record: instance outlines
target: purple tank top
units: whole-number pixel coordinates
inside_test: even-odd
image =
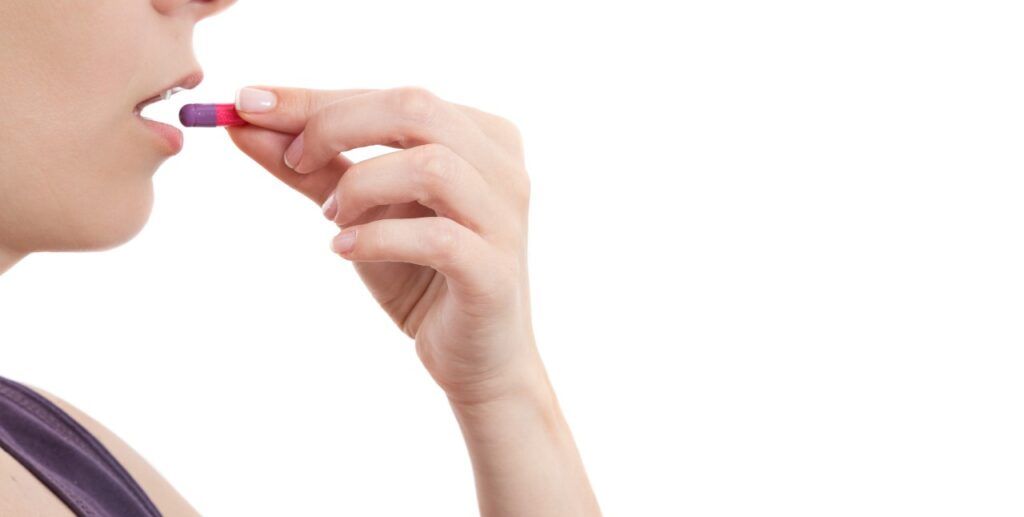
[[[62,500],[79,517],[159,517],[160,513],[142,489],[124,468],[98,440],[66,413],[47,399],[23,385],[0,377],[0,447],[20,463]]]

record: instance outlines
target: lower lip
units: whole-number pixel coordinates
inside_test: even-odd
[[[182,150],[184,137],[182,131],[170,125],[143,118],[140,116],[139,118],[148,129],[156,136],[157,136],[169,154],[173,156],[177,154]]]

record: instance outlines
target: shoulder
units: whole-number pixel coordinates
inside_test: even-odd
[[[75,517],[71,511],[66,505],[29,471],[5,451],[0,448],[0,515],[6,516],[10,515],[44,517]]]
[[[198,513],[143,457],[125,442],[104,426],[76,407],[64,400],[46,391],[33,386],[28,386],[33,390],[50,401],[73,418],[88,431],[120,462],[147,494],[164,516],[171,517],[198,517]]]

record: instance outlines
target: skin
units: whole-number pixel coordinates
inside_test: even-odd
[[[0,162],[0,252],[7,267],[21,257],[35,251],[91,250],[107,248],[126,242],[142,228],[152,207],[152,175],[170,153],[164,144],[131,113],[137,104],[187,76],[200,73],[190,43],[195,22],[224,8],[229,2],[151,1],[145,0],[58,0],[39,2],[28,0],[2,0],[0,6],[0,90],[6,93],[0,108],[0,140],[4,147]]]
[[[323,206],[324,215],[340,226],[331,248],[353,264],[369,290],[402,331],[415,340],[419,358],[446,395],[461,428],[472,461],[482,516],[594,516],[600,513],[567,424],[560,410],[533,337],[526,253],[529,187],[518,130],[508,120],[444,100],[420,88],[325,91],[260,87],[241,90],[238,107],[250,125],[229,130],[238,148],[283,182]],[[153,171],[177,150],[131,112],[138,103],[187,78],[195,84],[199,73],[189,44],[194,24],[229,5],[230,1],[166,0],[0,0],[0,90],[6,93],[0,117],[0,273],[32,252],[101,249],[123,243],[139,231],[150,213]],[[121,460],[166,516],[197,514],[152,467],[113,434],[64,401],[42,392],[86,426]],[[0,514],[68,515],[66,508],[23,468],[0,453]],[[356,164],[339,153],[375,144],[390,145],[395,151]],[[61,109],[66,104],[85,107],[71,112]],[[51,124],[59,115],[66,124]],[[97,59],[118,54],[118,60]]]
[[[112,453],[145,491],[164,516],[198,517],[199,513],[137,452],[108,429],[74,406],[50,393],[36,387],[31,388],[48,399],[72,417],[85,428]],[[6,453],[1,453],[0,458],[0,499],[0,515],[71,516],[72,512],[44,485],[29,472]]]

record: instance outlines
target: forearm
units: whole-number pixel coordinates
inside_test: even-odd
[[[523,375],[529,380],[522,387],[494,400],[469,403],[452,400],[452,406],[459,422],[472,460],[481,514],[485,517],[524,516],[599,516],[600,512],[567,423],[564,418],[539,358]]]

